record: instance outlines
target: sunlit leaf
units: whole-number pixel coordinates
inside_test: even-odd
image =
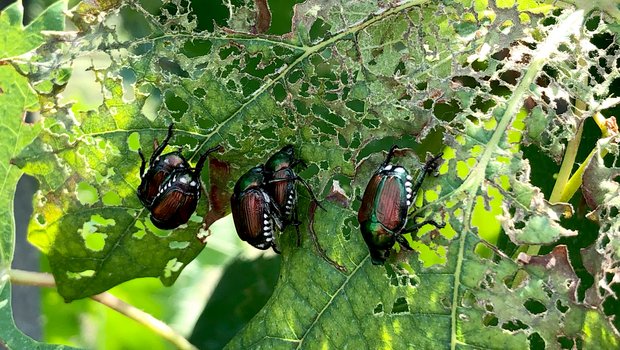
[[[229,344],[229,348],[408,348],[479,347],[490,348],[557,347],[584,342],[607,348],[617,347],[618,337],[603,309],[589,309],[573,294],[577,279],[565,251],[518,262],[479,237],[473,216],[478,202],[487,208],[495,195],[502,194],[502,228],[515,244],[553,244],[578,232],[565,227],[562,218],[576,213],[568,203],[550,203],[531,181],[529,163],[520,148],[529,144],[559,161],[566,142],[576,136],[576,127],[610,100],[619,52],[589,44],[596,35],[611,35],[600,12],[586,13],[570,8],[559,10],[533,4],[533,10],[508,1],[487,8],[483,3],[411,1],[398,2],[309,0],[296,7],[291,34],[281,37],[258,35],[255,1],[236,2],[227,27],[198,33],[198,24],[186,2],[168,1],[161,11],[132,2],[111,12],[74,44],[75,55],[104,54],[110,65],[93,68],[104,97],[98,110],[46,115],[43,133],[15,162],[40,179],[42,187],[28,239],[46,253],[64,299],[83,298],[135,277],[156,276],[169,285],[204,246],[195,237],[202,225],[197,221],[168,233],[155,230],[134,192],[140,180],[137,147],[150,151],[154,139],[162,139],[169,124],[176,123],[170,148],[181,147],[192,163],[208,148],[220,143],[226,152],[214,155],[202,179],[209,187],[211,204],[203,198],[196,213],[205,226],[229,212],[228,199],[236,178],[283,146],[292,143],[308,167],[299,172],[322,200],[326,210],[313,213],[314,231],[329,257],[348,268],[343,273],[319,257],[307,231],[310,219],[308,194],[301,189],[300,214],[303,244],[298,248],[293,227],[278,237],[282,258],[280,278],[270,301]],[[402,147],[394,160],[416,172],[428,152],[445,154],[437,176],[425,180],[414,215],[447,223],[445,228],[412,234],[413,253],[396,248],[385,266],[372,266],[356,220],[363,189],[393,143]],[[125,18],[138,18],[139,38],[128,38],[114,24]],[[484,247],[493,257],[480,256]]]

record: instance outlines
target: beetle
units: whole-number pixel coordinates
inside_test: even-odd
[[[154,199],[150,208],[151,214],[151,220],[155,226],[161,229],[173,229],[187,222],[196,209],[202,188],[200,177],[200,173],[209,154],[222,149],[219,145],[209,149],[200,156],[195,168],[181,167],[174,169],[165,179],[161,185],[158,193]]]
[[[385,160],[372,176],[365,190],[358,214],[358,219],[362,235],[369,249],[372,263],[376,265],[383,265],[389,256],[391,248],[397,241],[404,249],[413,250],[402,234],[416,232],[421,227],[427,224],[431,224],[438,228],[446,226],[429,219],[406,228],[408,212],[422,183],[427,175],[432,173],[437,169],[439,160],[443,154],[441,153],[426,162],[415,182],[412,183],[413,179],[408,170],[399,165],[392,165],[390,162],[398,146],[394,145],[389,151]]]
[[[161,156],[161,154],[172,136],[173,124],[168,127],[168,133],[165,139],[155,150],[149,161],[149,167],[146,171],[146,159],[139,148],[139,154],[142,160],[140,171],[141,177],[141,183],[138,188],[137,193],[139,199],[150,212],[151,220],[155,226],[161,229],[173,229],[187,222],[196,209],[202,187],[200,179],[200,173],[209,154],[222,149],[219,145],[209,149],[200,156],[195,168],[192,168],[179,151],[172,152]]]
[[[176,151],[162,155],[161,154],[169,142],[172,136],[174,124],[170,124],[167,135],[161,144],[157,146],[148,162],[149,166],[146,170],[147,163],[141,149],[137,150],[140,156],[142,161],[140,169],[141,182],[137,190],[138,197],[142,203],[147,209],[151,207],[153,202],[159,191],[160,187],[168,175],[174,170],[178,168],[189,168],[190,166],[178,150]]]
[[[293,145],[287,145],[270,157],[264,165],[265,181],[265,186],[267,193],[273,200],[280,210],[282,226],[285,227],[291,224],[296,227],[297,235],[297,245],[299,246],[301,242],[301,236],[299,230],[300,223],[298,219],[296,181],[300,182],[305,187],[315,203],[321,208],[325,210],[320,204],[310,187],[305,181],[294,172],[293,168],[299,164],[305,165],[302,159],[296,158]]]
[[[280,210],[271,197],[264,188],[266,180],[264,165],[259,165],[252,168],[239,178],[235,185],[231,199],[231,209],[236,230],[240,238],[255,247],[262,250],[273,248],[276,253],[279,253],[274,238],[274,228],[283,229]]]

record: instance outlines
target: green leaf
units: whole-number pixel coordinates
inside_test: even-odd
[[[244,260],[236,259],[226,267],[218,285],[209,300],[196,324],[189,341],[202,349],[222,349],[264,305],[271,296],[276,283],[280,266],[280,259],[272,257],[266,258],[262,256],[253,260]]]
[[[17,350],[24,349],[46,350],[45,349],[53,350],[74,349],[74,348],[66,346],[40,343],[23,334],[16,326],[12,317],[11,304],[11,284],[3,282],[0,286],[0,346],[7,349],[13,349]]]
[[[572,9],[550,13],[538,7],[533,12],[507,1],[496,8],[463,1],[436,2],[416,1],[398,2],[309,0],[296,7],[292,35],[281,37],[251,35],[251,15],[230,20],[236,31],[195,32],[194,16],[187,7],[168,2],[164,11],[143,17],[144,37],[126,40],[115,31],[117,20],[150,12],[133,1],[85,34],[81,54],[107,54],[110,64],[104,68],[92,68],[103,93],[103,103],[97,110],[47,114],[43,133],[16,161],[42,181],[42,193],[28,239],[47,253],[62,296],[69,300],[97,293],[132,278],[155,275],[170,284],[203,247],[194,237],[201,226],[194,222],[171,232],[155,231],[134,193],[140,181],[136,142],[146,151],[173,121],[176,129],[170,148],[180,147],[192,161],[208,148],[220,143],[227,152],[215,155],[201,179],[209,185],[211,204],[202,199],[197,212],[206,226],[229,211],[228,200],[236,178],[283,146],[292,143],[308,167],[299,173],[323,200],[326,211],[310,212],[308,194],[302,189],[299,204],[303,244],[297,248],[294,227],[277,237],[283,260],[277,287],[267,304],[227,346],[231,348],[408,348],[482,347],[487,348],[560,347],[565,343],[594,342],[592,328],[597,328],[601,348],[617,348],[618,338],[602,308],[592,310],[574,296],[575,274],[564,252],[515,261],[479,237],[475,207],[480,203],[485,209],[501,193],[503,233],[516,243],[553,243],[576,232],[563,227],[562,216],[572,212],[570,205],[547,202],[538,185],[531,183],[529,162],[519,148],[527,143],[555,157],[562,154],[564,140],[572,139],[584,116],[581,105],[570,104],[578,98],[588,103],[594,112],[611,93],[612,80],[619,69],[592,58],[618,54],[584,44],[606,30],[604,25],[582,31],[585,22],[601,22]],[[415,249],[413,253],[396,248],[385,266],[372,266],[356,218],[363,189],[393,143],[402,147],[394,161],[414,171],[423,163],[427,152],[444,154],[438,176],[426,179],[417,199],[416,216],[447,223],[440,231],[428,227],[408,237]],[[320,258],[307,235],[310,221],[328,256],[348,269],[342,273]],[[516,273],[528,275],[521,283],[512,286]],[[493,258],[484,258],[477,253],[487,248]],[[116,193],[114,200],[104,200],[108,193]],[[530,104],[541,106],[532,114]]]
[[[0,159],[3,165],[0,169],[0,178],[2,182],[0,189],[0,231],[2,235],[0,239],[0,271],[9,268],[13,257],[14,236],[13,199],[17,182],[22,173],[20,169],[10,164],[12,159],[27,145],[34,139],[41,129],[40,124],[30,125],[24,122],[26,112],[38,109],[38,102],[36,93],[30,88],[27,79],[18,74],[11,66],[0,66],[0,111],[3,117],[3,121],[0,125],[0,130],[4,136],[0,150]]]
[[[2,182],[0,190],[0,345],[9,349],[68,349],[68,347],[42,344],[33,340],[24,334],[18,329],[13,321],[11,303],[11,285],[8,281],[8,274],[13,258],[15,239],[15,232],[13,210],[13,201],[17,183],[22,174],[21,170],[12,164],[13,158],[36,137],[42,128],[40,124],[27,124],[24,120],[27,112],[37,110],[39,106],[37,95],[31,88],[27,79],[16,72],[13,67],[6,65],[0,65],[0,114],[2,118],[0,125],[0,131],[3,136],[0,145],[0,162],[4,165],[0,166],[0,178]]]
[[[45,43],[46,39],[45,35],[42,31],[60,31],[64,30],[66,1],[59,1],[51,5],[36,18],[25,27],[23,25],[23,6],[21,1],[16,1],[0,12],[0,59],[4,59],[22,55],[35,49]]]

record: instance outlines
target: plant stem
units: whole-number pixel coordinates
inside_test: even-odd
[[[119,299],[108,292],[103,293],[91,296],[92,299],[99,302],[132,319],[142,324],[173,344],[179,349],[197,349],[186,339],[164,322],[141,310]]]
[[[92,299],[103,304],[124,315],[142,324],[163,338],[169,341],[179,349],[187,349],[196,350],[197,348],[181,335],[164,322],[141,310],[119,299],[108,292],[104,292],[90,297]],[[9,271],[10,281],[15,284],[45,287],[55,287],[56,284],[52,274],[12,269]]]
[[[580,144],[584,123],[582,122],[578,127],[577,131],[573,139],[570,140],[567,146],[563,161],[560,169],[551,195],[549,200],[552,204],[559,202],[563,192],[569,180],[575,161],[578,149]]]

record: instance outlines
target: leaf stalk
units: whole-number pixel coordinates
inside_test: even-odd
[[[198,349],[179,333],[173,329],[166,323],[143,311],[121,300],[110,293],[106,292],[89,297],[92,299],[134,320],[143,325],[161,337],[167,340],[179,349],[188,350],[196,350]],[[54,278],[51,274],[47,273],[11,269],[9,272],[10,281],[14,284],[44,287],[57,287]]]

